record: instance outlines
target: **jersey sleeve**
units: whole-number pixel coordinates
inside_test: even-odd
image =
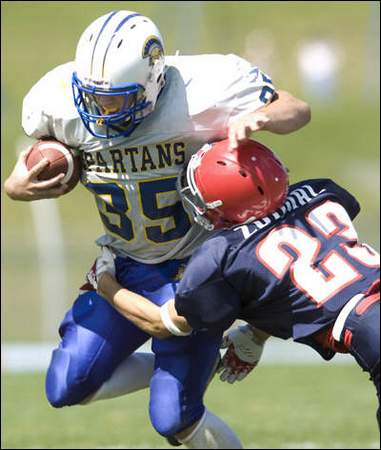
[[[330,198],[340,203],[346,210],[349,216],[352,220],[358,215],[361,209],[360,205],[357,199],[349,192],[344,188],[340,186],[332,180],[327,178],[318,179],[306,180],[295,184],[295,186],[301,186],[310,185],[319,193],[321,198],[325,197]]]
[[[84,140],[86,136],[85,129],[81,124],[80,118],[74,105],[71,87],[71,77],[73,69],[72,63],[68,63],[57,67],[43,76],[31,89],[24,98],[22,109],[22,126],[26,134],[37,139],[44,137],[50,137],[58,140],[72,147],[78,147]]]
[[[167,57],[167,63],[175,67],[181,75],[182,82],[185,87],[186,93],[187,108],[194,125],[196,131],[210,130],[221,131],[224,137],[230,123],[241,115],[255,111],[269,103],[273,97],[275,90],[270,77],[244,59],[233,54],[226,55],[216,54]]]
[[[331,190],[336,193],[337,199],[344,207],[348,213],[352,221],[357,215],[358,215],[361,209],[360,203],[357,200],[351,193],[331,180],[329,180],[331,186]]]
[[[175,303],[175,307],[178,314],[185,317],[191,327],[195,330],[205,329],[213,331],[222,331],[230,327],[232,323],[236,320],[240,310],[240,295],[228,282],[223,275],[223,264],[226,246],[225,248],[218,240],[213,239],[204,243],[193,255],[187,266],[183,277],[180,283],[176,294]]]
[[[234,55],[229,55],[233,69],[229,86],[223,91],[221,99],[219,101],[219,106],[225,108],[227,105],[230,112],[228,124],[236,119],[240,116],[257,110],[271,102],[275,91],[271,78],[257,67],[252,65],[244,59]]]

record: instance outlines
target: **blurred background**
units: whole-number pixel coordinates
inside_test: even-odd
[[[72,447],[67,433],[61,436],[62,426],[44,431],[51,438],[39,442],[35,425],[21,432],[17,421],[20,417],[21,386],[36,386],[27,393],[43,401],[43,378],[41,374],[15,376],[7,373],[12,367],[27,367],[31,356],[31,367],[40,369],[46,366],[46,347],[58,340],[57,329],[65,311],[76,297],[78,288],[97,254],[94,241],[103,231],[93,199],[82,186],[57,201],[43,201],[32,204],[10,201],[4,193],[3,185],[16,160],[16,153],[25,147],[26,143],[21,124],[22,99],[33,85],[49,70],[74,58],[76,44],[83,30],[97,17],[115,9],[133,10],[149,16],[158,26],[164,38],[167,54],[232,53],[240,55],[269,74],[277,88],[286,90],[309,103],[312,110],[311,124],[294,134],[283,136],[261,133],[255,137],[274,149],[290,169],[291,182],[310,177],[330,177],[354,194],[363,208],[355,223],[361,239],[379,250],[379,199],[380,188],[379,165],[380,129],[379,101],[380,61],[380,3],[375,1],[331,2],[270,2],[210,1],[175,2],[149,1],[142,2],[2,1],[1,6],[1,123],[2,247],[1,255],[2,295],[1,332],[2,340],[2,380],[6,388],[2,393],[2,410],[7,405],[8,422],[2,422],[6,436],[2,448],[28,448],[41,445],[45,448],[89,448],[93,445],[105,445],[100,437],[94,444],[72,431]],[[244,427],[250,448],[298,448],[297,443],[302,440],[307,448],[373,448],[377,439],[373,411],[375,404],[372,388],[364,376],[351,364],[333,369],[319,364],[309,354],[301,361],[310,377],[322,370],[319,382],[332,386],[333,370],[343,371],[358,388],[356,406],[364,408],[360,433],[350,436],[345,431],[339,436],[334,418],[330,418],[332,430],[325,428],[311,443],[308,436],[295,436],[295,425],[284,426],[285,440],[276,437],[266,421],[260,422],[254,439]],[[130,420],[139,420],[136,430],[143,421],[148,431],[130,442],[131,448],[147,445],[147,433],[150,437],[149,449],[163,442],[149,427],[145,408]],[[268,381],[277,373],[282,373],[286,379],[297,378],[296,368],[286,366],[273,370],[270,358],[268,365],[258,369],[258,377]],[[341,400],[336,403],[338,424],[345,406],[341,392],[327,393],[327,409],[333,412],[330,402],[335,395]],[[59,421],[65,420],[73,431],[73,419],[78,412],[59,411]],[[279,414],[289,412],[289,397],[284,398],[284,409],[281,408],[281,394],[276,392],[273,400],[279,404]],[[135,401],[139,410],[140,396],[131,400],[111,401],[114,411],[124,407],[124,401]],[[36,233],[50,226],[63,236],[63,245],[48,232]],[[313,427],[319,419],[314,409],[303,415]],[[98,410],[96,405],[79,410],[93,420]],[[246,395],[245,386],[232,388],[236,402],[240,394]],[[42,283],[40,269],[46,264],[52,270]],[[110,445],[126,445],[126,436],[121,434]],[[38,413],[51,418],[52,410],[44,405]],[[271,405],[267,392],[263,397],[262,410]],[[43,246],[52,250],[47,257],[38,253]],[[219,386],[210,401],[220,402]],[[321,401],[323,388],[312,388]],[[34,356],[21,350],[29,347],[35,351]],[[310,403],[301,400],[300,408],[305,410]],[[346,411],[355,405],[351,396]],[[290,361],[295,354],[293,346],[288,355]],[[116,424],[121,418],[114,415],[111,420]],[[354,429],[359,428],[353,416]],[[36,401],[28,397],[30,406]],[[248,413],[255,412],[249,404]],[[30,347],[42,343],[46,346]]]

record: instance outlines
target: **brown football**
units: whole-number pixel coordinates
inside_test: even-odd
[[[49,163],[39,175],[38,180],[47,180],[52,178],[61,173],[65,173],[65,177],[61,180],[61,183],[67,183],[71,190],[76,186],[79,180],[81,166],[79,157],[71,148],[56,140],[40,140],[33,144],[26,160],[26,165],[29,170],[40,161],[44,158],[48,159]]]

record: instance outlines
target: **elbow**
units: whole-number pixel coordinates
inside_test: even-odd
[[[293,97],[290,95],[291,104],[293,104],[292,109],[294,112],[294,118],[297,129],[303,127],[309,123],[311,119],[311,109],[308,103],[300,99]]]
[[[293,111],[289,124],[283,128],[282,127],[278,130],[278,134],[289,134],[294,132],[306,126],[310,122],[311,118],[311,110],[309,105],[305,101],[295,99],[292,107]]]
[[[280,101],[285,109],[284,111],[285,123],[275,131],[279,134],[288,134],[297,130],[303,127],[308,124],[311,120],[311,109],[308,103],[300,99],[295,97],[287,91],[279,91],[277,94],[277,100]]]
[[[309,105],[305,102],[300,100],[300,104],[299,107],[302,126],[304,126],[308,124],[311,120],[311,109]]]

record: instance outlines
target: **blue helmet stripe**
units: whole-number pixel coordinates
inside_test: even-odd
[[[111,38],[104,54],[104,56],[102,66],[102,78],[104,75],[104,69],[106,57],[109,49],[114,38],[116,34],[121,28],[125,23],[134,17],[139,16],[141,16],[142,15],[138,13],[134,13],[127,16],[122,20],[116,28]]]
[[[106,19],[100,30],[98,35],[96,39],[94,44],[92,56],[91,61],[91,68],[90,72],[92,75],[93,69],[93,64],[95,52],[97,45],[97,44],[102,33],[108,23],[112,18],[113,16],[119,12],[120,11],[113,11]]]
[[[142,15],[138,13],[134,13],[134,14],[129,15],[125,17],[117,27],[114,32],[114,33],[118,32],[121,27],[130,19],[136,16],[140,16]],[[113,39],[114,35],[113,37],[110,39]]]

